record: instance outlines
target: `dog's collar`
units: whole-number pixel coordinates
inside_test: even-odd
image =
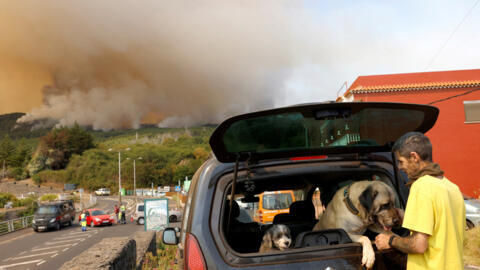
[[[353,204],[349,197],[349,192],[351,184],[344,189],[344,198],[343,200],[348,210],[353,214],[359,217],[360,217],[360,213],[359,211]]]

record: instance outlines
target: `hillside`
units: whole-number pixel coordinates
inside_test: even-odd
[[[44,135],[48,132],[49,128],[33,128],[40,125],[44,121],[38,121],[28,124],[17,124],[16,121],[26,113],[12,113],[0,115],[0,138],[4,137],[5,135],[9,135],[11,139],[30,138],[37,138]]]

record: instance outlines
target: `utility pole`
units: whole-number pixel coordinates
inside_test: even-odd
[[[134,195],[135,203],[137,203],[137,199],[136,188],[136,167],[135,162],[136,160],[135,159],[133,160],[134,164]]]
[[[6,178],[5,177],[5,158],[3,161],[3,170],[2,179]]]
[[[121,191],[121,153],[119,150],[118,154],[118,158],[119,174],[119,179],[118,177],[119,183],[119,201],[120,205],[122,204]]]

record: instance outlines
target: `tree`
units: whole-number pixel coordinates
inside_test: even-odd
[[[16,150],[16,148],[11,138],[7,135],[6,134],[2,140],[0,140],[0,166],[4,166],[3,165],[4,160],[7,167],[8,165],[12,165],[12,161],[14,161],[14,157]]]

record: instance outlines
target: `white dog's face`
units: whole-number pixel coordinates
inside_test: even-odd
[[[275,225],[272,229],[272,241],[275,247],[282,251],[288,248],[292,242],[290,232],[288,227],[284,225]]]

